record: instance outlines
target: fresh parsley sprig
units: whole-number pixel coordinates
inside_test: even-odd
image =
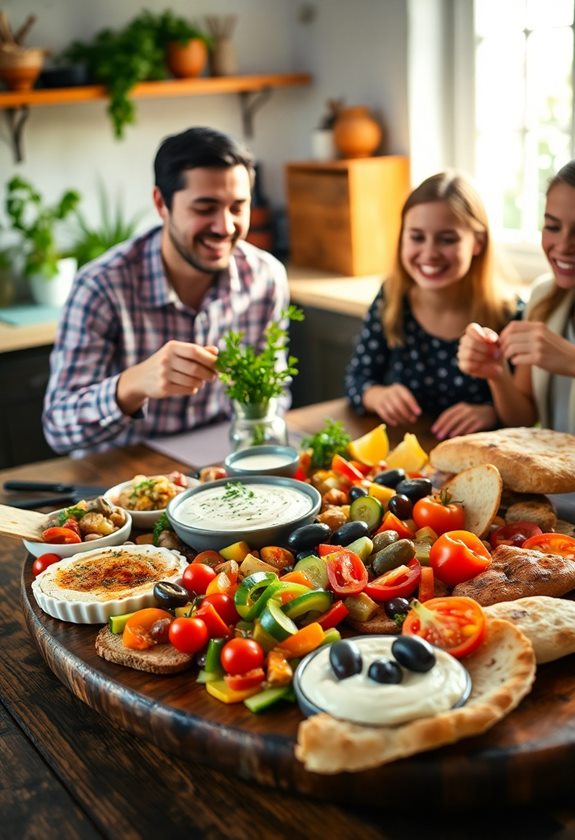
[[[293,355],[288,356],[286,368],[277,369],[278,355],[288,348],[288,331],[276,322],[270,322],[264,332],[264,348],[259,352],[251,345],[242,343],[245,333],[238,331],[229,331],[224,338],[224,347],[219,353],[216,363],[216,368],[230,398],[243,404],[259,404],[281,394],[287,381],[298,373],[298,359]],[[296,306],[291,305],[281,313],[281,318],[291,321],[303,321],[304,312]]]
[[[323,429],[313,435],[303,439],[301,445],[303,449],[312,449],[312,455],[311,466],[315,469],[329,469],[334,455],[338,454],[346,456],[348,452],[348,445],[351,441],[351,437],[345,430],[341,421],[337,421],[327,418],[324,424]]]

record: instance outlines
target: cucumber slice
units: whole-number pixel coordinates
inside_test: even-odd
[[[329,583],[326,564],[323,558],[313,554],[305,557],[298,561],[294,566],[294,570],[303,572],[310,580],[316,588],[326,589]]]
[[[108,619],[108,627],[110,631],[115,634],[122,634],[126,624],[129,618],[135,613],[131,612],[126,614],[110,616]]]
[[[295,623],[283,611],[281,605],[276,600],[269,599],[260,616],[260,623],[263,630],[277,641],[282,641],[295,634],[298,629]]]
[[[276,573],[262,571],[264,572],[255,572],[244,579],[236,591],[234,598],[235,607],[240,616],[247,621],[251,621],[259,615],[267,601],[280,584]]]
[[[362,520],[366,522],[371,533],[382,523],[384,508],[382,504],[377,498],[368,495],[359,497],[352,502],[350,506],[349,515],[351,520]]]
[[[295,619],[300,617],[309,612],[316,612],[320,614],[328,610],[333,600],[332,594],[328,591],[315,589],[299,596],[288,602],[283,608],[284,613],[290,618]]]
[[[263,711],[280,700],[285,699],[292,699],[291,683],[288,685],[273,687],[266,689],[244,700],[245,705],[252,713],[258,713]]]

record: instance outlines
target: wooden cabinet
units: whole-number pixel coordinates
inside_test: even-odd
[[[55,457],[53,450],[48,446],[43,435],[41,419],[44,396],[49,376],[49,358],[51,347],[46,346],[0,354],[0,469]]]
[[[290,262],[294,265],[337,272],[348,275],[385,274],[390,270],[394,261],[400,224],[400,211],[410,188],[408,158],[401,156],[383,156],[340,161],[288,163],[286,167],[287,207],[289,224]]]

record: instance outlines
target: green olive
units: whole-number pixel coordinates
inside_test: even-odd
[[[399,535],[397,531],[391,530],[387,530],[376,534],[372,537],[373,545],[373,553],[375,553],[381,549],[399,540]]]
[[[415,547],[413,541],[406,539],[402,539],[386,546],[370,557],[370,563],[375,574],[379,576],[401,565],[410,562],[415,556]]]

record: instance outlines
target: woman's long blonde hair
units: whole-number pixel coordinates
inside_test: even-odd
[[[495,288],[494,259],[486,211],[476,189],[460,175],[449,172],[442,172],[427,178],[409,195],[402,209],[400,229],[394,271],[385,281],[385,304],[382,315],[382,322],[388,344],[393,347],[402,345],[404,340],[403,307],[409,291],[415,282],[404,269],[401,258],[402,239],[404,234],[405,218],[409,210],[418,205],[434,202],[445,202],[460,222],[470,228],[480,240],[483,246],[479,254],[473,256],[468,273],[460,282],[463,299],[469,300],[469,321],[475,321],[498,331],[504,326],[514,308],[508,296]]]
[[[562,301],[567,291],[553,284],[548,293],[540,300],[534,306],[532,310],[529,314],[529,320],[546,322]],[[546,197],[548,197],[552,189],[557,185],[563,183],[575,189],[575,160],[571,160],[560,169],[555,176],[550,179],[546,192]]]

